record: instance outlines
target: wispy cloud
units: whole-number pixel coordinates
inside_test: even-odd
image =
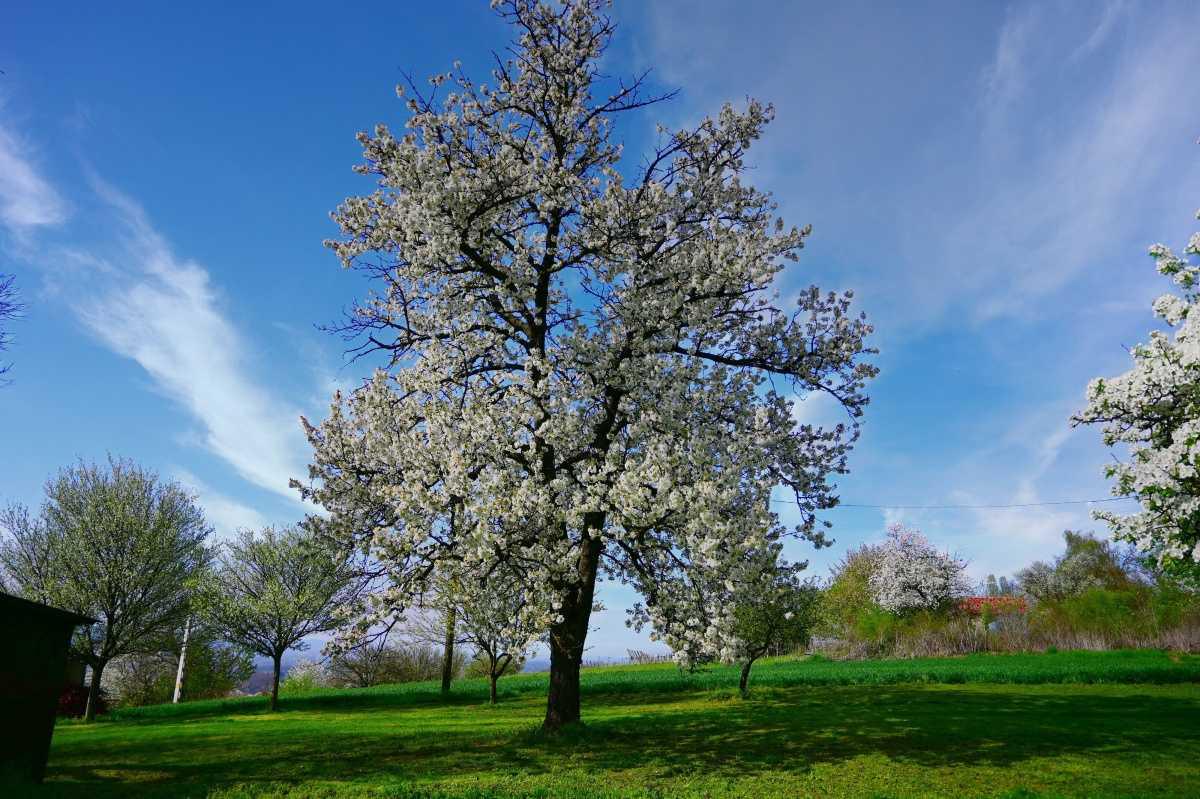
[[[214,528],[216,534],[219,539],[228,539],[241,529],[259,529],[269,524],[267,517],[255,509],[234,500],[218,492],[186,469],[179,468],[174,471],[174,477],[183,485],[195,493],[208,521]]]
[[[304,474],[304,442],[298,424],[299,411],[256,380],[245,341],[223,313],[221,298],[207,270],[197,263],[177,256],[135,202],[99,179],[92,179],[93,187],[111,212],[120,232],[115,256],[104,259],[104,278],[89,295],[75,298],[71,304],[91,333],[114,351],[139,363],[164,393],[183,406],[202,426],[201,438],[205,446],[252,483],[294,500],[287,480]]]
[[[33,148],[0,120],[0,222],[13,236],[25,236],[33,229],[60,225],[67,217],[67,206],[59,194],[34,165],[30,155]]]

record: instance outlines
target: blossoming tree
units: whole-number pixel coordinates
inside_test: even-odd
[[[699,661],[714,660],[741,664],[740,693],[746,697],[752,665],[768,653],[808,642],[819,595],[817,587],[799,578],[807,563],[790,564],[781,558],[781,546],[774,542],[760,549],[721,559],[720,567],[692,566],[686,557],[675,569],[659,570],[655,584],[643,587],[650,601],[636,604],[630,611],[629,625],[639,631],[648,624],[653,630],[652,637],[663,641],[672,648],[676,661],[688,667]]]
[[[1136,495],[1141,505],[1139,512],[1126,515],[1111,511],[1096,511],[1093,516],[1108,523],[1115,536],[1156,557],[1160,566],[1184,576],[1200,577],[1200,348],[1200,266],[1193,259],[1200,255],[1200,231],[1191,236],[1181,258],[1161,243],[1149,248],[1159,273],[1173,280],[1180,292],[1163,294],[1153,304],[1154,313],[1173,333],[1157,330],[1150,332],[1149,341],[1132,347],[1133,368],[1118,377],[1092,380],[1087,389],[1088,407],[1073,419],[1074,424],[1101,424],[1106,445],[1127,445],[1129,458],[1106,468],[1106,476],[1114,478],[1113,495]]]
[[[868,579],[875,601],[882,609],[895,613],[939,608],[968,595],[972,590],[965,573],[965,562],[947,553],[937,550],[920,531],[909,529],[899,524],[889,526],[887,540],[880,549],[874,571]]]
[[[795,260],[809,230],[784,227],[769,196],[743,183],[745,152],[773,115],[771,108],[753,100],[741,111],[728,106],[690,129],[666,132],[644,162],[626,162],[612,132],[613,119],[666,98],[646,96],[642,79],[619,82],[600,77],[598,64],[614,30],[599,0],[578,0],[555,6],[526,0],[492,3],[518,36],[485,83],[475,83],[459,68],[432,78],[429,94],[409,85],[407,131],[397,136],[383,125],[360,137],[367,162],[357,169],[377,179],[375,192],[346,200],[334,215],[345,236],[330,244],[346,266],[369,274],[375,290],[351,312],[344,331],[387,358],[388,366],[348,396],[335,396],[328,420],[305,427],[315,455],[303,494],[328,509],[327,533],[352,542],[388,568],[392,584],[372,605],[376,614],[392,614],[424,593],[440,562],[485,581],[501,565],[523,581],[528,603],[547,614],[551,669],[545,728],[552,730],[580,719],[579,672],[598,576],[636,582],[655,603],[660,567],[683,550],[702,568],[761,546],[777,521],[768,504],[771,488],[784,485],[798,506],[793,535],[824,543],[816,513],[837,503],[830,477],[844,471],[874,367],[864,361],[869,324],[850,310],[852,296],[802,289],[791,312],[781,307],[771,286],[787,262]],[[827,393],[847,411],[847,422],[827,427],[795,424],[791,412],[794,391]],[[718,634],[705,622],[693,635]]]

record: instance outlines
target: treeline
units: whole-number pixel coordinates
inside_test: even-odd
[[[383,630],[355,629],[353,615],[376,589],[370,564],[353,551],[331,544],[311,523],[239,533],[220,545],[211,541],[212,529],[192,492],[130,461],[110,457],[104,465],[82,462],[62,470],[46,483],[44,502],[36,511],[15,503],[0,511],[0,590],[94,618],[97,623],[75,630],[69,656],[88,667],[88,687],[66,686],[59,712],[92,719],[113,703],[130,706],[228,696],[253,674],[255,655],[273,662],[270,708],[277,706],[284,653],[306,649],[309,636],[350,628],[357,635],[334,649],[328,663],[300,668],[292,685],[319,671],[321,685],[360,686],[442,677],[444,687],[465,673],[490,677],[494,697],[496,679],[519,670],[524,656],[500,623],[520,596],[494,600],[481,589],[457,591],[454,583],[443,581],[440,592],[412,614],[402,643],[393,623]]]
[[[843,657],[901,656],[910,657],[955,655],[977,652],[1006,652],[1137,647],[1200,651],[1200,596],[1189,583],[1161,570],[1136,551],[1077,531],[1064,533],[1065,550],[1051,562],[1035,562],[1011,578],[990,576],[980,587],[967,585],[964,562],[936,549],[917,532],[895,527],[884,544],[868,544],[851,551],[836,565],[822,595],[812,626],[825,651]]]

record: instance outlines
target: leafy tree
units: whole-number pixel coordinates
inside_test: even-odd
[[[90,667],[92,674],[86,720],[93,720],[105,668],[114,658],[153,650],[168,633],[181,626],[189,610],[189,584],[203,572],[212,557],[204,545],[210,530],[193,496],[176,483],[162,481],[156,474],[129,461],[110,458],[106,466],[83,463],[62,470],[46,484],[46,498],[38,517],[22,506],[10,506],[0,517],[5,536],[0,548],[0,562],[10,584],[28,598],[95,618],[99,623],[78,629],[72,640],[72,653]]]
[[[871,577],[877,570],[882,553],[882,545],[865,543],[850,551],[832,567],[831,578],[821,597],[819,616],[819,625],[824,632],[837,636],[845,635],[854,628],[863,614],[878,609],[870,583]]]
[[[895,524],[889,527],[887,540],[880,549],[878,561],[869,581],[874,600],[883,610],[898,614],[913,611],[939,609],[970,593],[965,571],[965,562],[949,554],[937,550],[920,531]]]
[[[189,701],[225,697],[253,674],[253,653],[245,648],[216,640],[211,630],[195,625],[189,633],[181,697]],[[119,657],[110,665],[112,689],[122,705],[137,706],[172,702],[182,642],[181,631],[163,641],[159,650]]]
[[[551,669],[544,727],[551,731],[580,719],[579,675],[598,574],[637,583],[650,606],[667,596],[658,588],[675,552],[689,551],[704,568],[718,550],[730,557],[767,544],[779,523],[767,502],[776,484],[790,489],[799,522],[789,533],[824,545],[816,513],[837,504],[830,476],[844,472],[874,368],[863,361],[870,325],[851,312],[851,297],[804,288],[789,311],[771,290],[810,232],[781,224],[771,197],[745,184],[745,153],[772,117],[773,109],[754,100],[663,137],[641,166],[625,161],[612,132],[617,118],[665,98],[646,96],[642,79],[616,83],[600,77],[599,65],[614,30],[600,0],[574,0],[558,6],[526,0],[493,3],[519,37],[484,85],[458,69],[434,77],[428,95],[410,84],[408,129],[399,137],[382,125],[360,137],[366,159],[359,171],[377,178],[378,191],[346,200],[335,215],[345,237],[330,244],[346,266],[365,271],[375,283],[370,299],[357,307],[342,330],[388,358],[388,368],[348,396],[336,395],[327,421],[306,428],[315,456],[304,495],[328,509],[327,530],[392,568],[392,586],[377,612],[392,615],[422,597],[439,561],[450,561],[465,575],[486,581],[500,563],[512,566],[529,603],[547,616]],[[792,392],[826,392],[847,411],[847,422],[826,428],[794,423]],[[734,634],[702,625],[690,632],[697,642]],[[451,531],[445,521],[454,506],[470,521]]]
[[[807,643],[815,619],[819,591],[815,585],[803,583],[799,576],[806,564],[789,564],[780,557],[781,546],[777,543],[734,559],[722,559],[728,568],[679,569],[675,572],[669,589],[675,609],[670,614],[662,615],[639,603],[633,609],[632,626],[639,630],[648,623],[655,629],[652,637],[665,640],[682,666],[693,667],[697,662],[717,660],[742,664],[740,691],[746,697],[751,669],[758,659],[773,652],[781,652]],[[732,630],[733,636],[708,641],[706,645],[697,646],[695,637],[688,634],[690,629],[704,624],[701,618],[722,614],[728,621],[718,626]]]
[[[1154,314],[1174,332],[1151,331],[1148,342],[1132,347],[1133,369],[1117,377],[1093,380],[1088,387],[1088,406],[1072,420],[1074,424],[1101,424],[1104,443],[1109,446],[1127,445],[1129,458],[1106,467],[1106,476],[1114,480],[1113,495],[1136,495],[1141,507],[1136,513],[1126,514],[1106,510],[1094,512],[1094,517],[1107,522],[1114,536],[1155,557],[1160,566],[1180,575],[1200,576],[1200,356],[1200,265],[1195,260],[1200,254],[1200,231],[1191,235],[1181,258],[1161,243],[1149,248],[1159,273],[1173,280],[1180,293],[1162,295],[1153,303]]]
[[[528,652],[544,633],[545,627],[541,620],[526,614],[527,593],[521,580],[508,578],[503,573],[495,574],[486,582],[469,579],[459,579],[455,581],[457,587],[454,604],[459,625],[459,641],[474,648],[476,668],[489,680],[491,705],[497,703],[497,681],[501,676],[517,672]]]
[[[1039,560],[1017,574],[1023,592],[1037,601],[1062,600],[1079,595],[1091,588],[1100,588],[1115,591],[1124,591],[1149,580],[1140,564],[1128,558],[1110,543],[1085,533],[1064,530],[1065,552],[1054,560],[1052,565]]]
[[[307,529],[294,527],[279,529],[268,527],[258,533],[242,530],[234,541],[227,544],[213,573],[202,583],[197,600],[203,618],[226,640],[241,645],[272,660],[273,676],[270,710],[277,710],[281,661],[285,651],[307,649],[306,637],[334,629],[341,620],[336,610],[354,599],[362,587],[359,570],[345,552],[327,545]]]

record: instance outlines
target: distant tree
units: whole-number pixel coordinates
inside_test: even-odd
[[[1091,588],[1103,588],[1117,591],[1128,589],[1136,583],[1146,583],[1152,579],[1137,558],[1132,558],[1109,542],[1100,540],[1089,534],[1069,530],[1064,532],[1065,552],[1052,563],[1038,561],[1016,574],[1023,592],[1037,601],[1060,600],[1079,595]]]
[[[502,676],[516,671],[532,647],[545,632],[545,625],[537,616],[531,617],[525,614],[527,604],[526,589],[522,582],[500,572],[483,584],[478,579],[457,578],[454,604],[459,624],[459,641],[469,645],[474,649],[479,670],[489,679],[490,703],[497,704],[497,681]]]
[[[663,639],[672,649],[681,666],[693,667],[698,660],[718,660],[741,663],[740,693],[746,697],[751,669],[758,659],[773,652],[780,652],[806,643],[815,621],[819,591],[815,585],[803,583],[799,577],[806,563],[790,564],[781,558],[782,545],[776,544],[747,552],[736,558],[719,556],[709,568],[677,569],[673,575],[673,582],[665,587],[677,607],[668,616],[657,616],[649,606],[636,603],[631,613],[632,626],[639,630],[647,624],[654,628],[654,637]],[[697,648],[688,628],[702,625],[731,629],[732,635]],[[716,625],[707,619],[714,616],[726,618]],[[671,621],[676,617],[684,619],[683,628]]]
[[[741,665],[739,692],[745,698],[748,694],[748,685],[752,667],[756,660],[769,654],[779,654],[807,644],[814,626],[820,594],[816,585],[800,581],[799,572],[804,568],[803,564],[789,565],[782,562],[763,569],[754,580],[737,592],[738,596],[734,611],[738,645],[738,660]]]
[[[288,651],[306,649],[305,637],[334,629],[342,621],[337,612],[340,606],[350,603],[361,589],[360,572],[346,552],[331,547],[304,528],[294,527],[279,530],[269,527],[258,533],[243,531],[223,549],[216,568],[202,584],[197,599],[202,617],[226,640],[244,646],[272,660],[273,676],[270,709],[277,710],[282,656]]]
[[[189,633],[181,698],[188,701],[224,697],[249,678],[253,671],[253,653],[246,648],[216,640],[212,631],[195,624]],[[111,688],[120,704],[133,706],[172,702],[182,644],[182,629],[164,639],[154,650],[116,658],[109,667]]]
[[[1174,281],[1180,292],[1164,294],[1153,302],[1154,314],[1174,332],[1151,330],[1148,341],[1130,349],[1134,367],[1118,377],[1092,380],[1087,389],[1088,406],[1072,419],[1073,424],[1101,424],[1105,445],[1127,447],[1128,458],[1106,467],[1106,476],[1114,480],[1113,495],[1135,495],[1140,502],[1137,512],[1126,514],[1108,510],[1094,511],[1094,517],[1107,522],[1115,538],[1129,543],[1156,559],[1159,566],[1178,576],[1200,580],[1200,345],[1200,231],[1191,236],[1180,258],[1161,243],[1149,248],[1159,273]]]
[[[164,637],[183,624],[189,609],[189,584],[203,572],[211,558],[205,542],[210,530],[193,496],[176,483],[162,481],[156,474],[129,461],[110,458],[106,466],[83,463],[62,470],[46,484],[46,498],[38,517],[16,504],[0,514],[4,539],[0,547],[0,562],[11,586],[31,599],[96,618],[99,623],[78,629],[72,640],[72,653],[90,667],[92,673],[86,720],[93,720],[105,668],[114,658],[155,650]]]
[[[877,570],[882,554],[882,545],[865,543],[848,551],[845,556],[832,567],[831,576],[821,598],[819,627],[827,634],[842,636],[852,629],[864,613],[877,608],[871,585],[871,577]]]
[[[870,577],[869,582],[875,602],[884,610],[895,613],[944,607],[970,593],[970,586],[966,579],[965,562],[947,553],[937,550],[920,531],[895,524],[888,528],[888,538],[881,548],[875,570]]]
[[[16,297],[15,280],[14,276],[0,273],[0,353],[8,348],[11,338],[7,331],[7,323],[17,318],[22,308]],[[4,381],[4,376],[11,367],[0,361],[0,386]]]

